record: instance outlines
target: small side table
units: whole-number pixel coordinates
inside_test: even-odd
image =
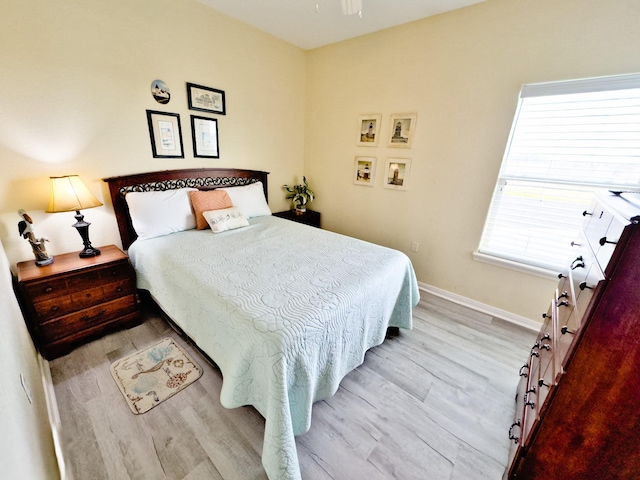
[[[321,213],[307,209],[306,212],[300,213],[294,209],[285,211],[273,213],[273,216],[312,226],[317,228],[321,228]]]
[[[79,258],[78,252],[56,255],[53,263],[42,267],[36,266],[34,260],[17,263],[17,287],[26,315],[26,320],[35,343],[45,358],[52,359],[68,353],[75,347],[118,328],[140,324],[141,318],[134,272],[125,253],[115,246],[100,247],[101,255],[88,258]]]

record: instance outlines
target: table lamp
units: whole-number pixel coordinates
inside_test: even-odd
[[[90,223],[84,221],[84,216],[80,212],[81,209],[97,207],[104,205],[91,194],[78,175],[69,175],[60,177],[50,177],[51,183],[51,197],[46,211],[51,213],[62,212],[76,211],[76,223],[72,226],[76,228],[82,239],[84,244],[84,248],[79,254],[80,257],[85,258],[100,255],[100,250],[92,247],[89,237],[89,227]]]

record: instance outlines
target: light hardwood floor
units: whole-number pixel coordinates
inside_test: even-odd
[[[500,480],[505,467],[509,445],[507,432],[512,420],[518,369],[525,361],[537,334],[426,294],[414,313],[414,328],[368,351],[364,364],[346,376],[335,396],[314,404],[311,430],[296,439],[303,480],[345,479]],[[198,480],[202,479],[249,480],[266,478],[260,459],[265,420],[251,407],[228,410],[219,404],[222,375],[172,329],[155,309],[145,308],[146,321],[138,327],[108,335],[50,363],[60,415],[67,462],[75,480],[176,479]],[[204,368],[204,375],[192,385],[143,415],[132,415],[110,375],[108,366],[114,361],[168,336],[176,338]]]

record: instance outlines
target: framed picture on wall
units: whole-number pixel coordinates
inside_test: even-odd
[[[407,190],[407,184],[410,172],[411,164],[411,159],[389,158],[386,163],[384,182],[384,187],[397,190]]]
[[[225,96],[225,92],[221,90],[216,89],[191,83],[187,83],[187,87],[188,109],[223,115],[226,115]]]
[[[387,146],[391,147],[410,148],[412,143],[416,126],[417,117],[417,113],[408,113],[406,114],[392,114],[391,116],[389,140]]]
[[[198,157],[219,158],[219,148],[218,135],[217,120],[215,119],[191,115],[191,122],[194,156]]]
[[[375,179],[376,159],[375,157],[356,156],[355,158],[354,171],[354,176],[353,178],[354,184],[369,186],[374,186]]]
[[[147,110],[147,116],[151,145],[154,158],[184,158],[180,119],[179,114]]]
[[[378,145],[381,120],[381,114],[373,114],[371,115],[361,115],[358,121],[358,125],[357,146],[372,146],[374,147]]]

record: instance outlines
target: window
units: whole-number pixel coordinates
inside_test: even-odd
[[[579,234],[583,218],[581,214],[589,206],[595,189],[640,190],[640,74],[526,85],[522,88],[511,132],[478,251],[473,257],[486,261],[508,264],[528,270],[543,272],[562,270],[570,256],[570,244]]]

